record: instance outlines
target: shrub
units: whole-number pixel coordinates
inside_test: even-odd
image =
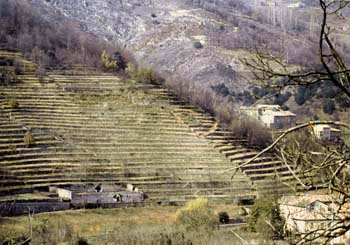
[[[129,55],[125,52],[119,51],[118,52],[114,52],[112,59],[116,62],[118,69],[120,69],[125,70],[125,69],[127,65],[126,59],[127,58],[123,57]]]
[[[203,198],[197,198],[197,199],[190,201],[182,208],[177,211],[176,215],[176,219],[178,223],[186,228],[186,230],[194,230],[196,231],[201,230],[212,231],[216,226],[218,224],[216,216],[210,208],[208,204],[208,200]]]
[[[280,94],[276,96],[275,97],[273,103],[273,104],[277,104],[281,106],[290,98],[291,94],[291,93],[288,92],[284,94]]]
[[[328,113],[326,114],[332,115],[336,107],[335,108],[335,103],[333,101],[329,100],[328,100],[324,103],[323,108],[323,112]]]
[[[338,93],[337,89],[333,86],[335,85],[330,85],[332,86],[324,86],[322,90],[322,91],[324,98],[332,98],[336,97],[336,96]]]
[[[24,136],[24,144],[28,147],[30,147],[34,145],[35,144],[35,140],[34,137],[30,131],[27,131],[25,135]]]
[[[250,105],[254,103],[255,103],[256,99],[255,98],[249,91],[243,91],[243,93],[239,93],[238,95],[238,99],[243,102],[244,105]]]
[[[194,43],[194,48],[199,49],[203,48],[203,46],[201,42],[198,41]]]
[[[82,237],[79,237],[77,241],[77,245],[88,245],[89,244],[87,239]]]
[[[141,82],[153,82],[155,77],[154,72],[152,68],[146,68],[138,67],[137,76],[137,80]]]
[[[226,85],[224,83],[220,83],[220,84],[213,86],[210,87],[218,94],[222,95],[224,97],[228,96],[229,94],[230,96],[230,92]]]
[[[297,93],[295,96],[295,102],[300,106],[304,104],[305,102],[305,98],[303,93]]]
[[[113,70],[117,71],[119,68],[116,61],[112,60],[110,56],[109,55],[106,50],[104,50],[101,55],[101,60],[103,67],[107,70]]]
[[[286,105],[282,105],[281,108],[282,110],[287,111],[289,110],[289,107]]]
[[[316,95],[317,87],[318,89],[318,84],[314,84],[306,87],[304,86],[299,86],[296,94],[295,95],[295,102],[299,105],[303,105],[305,102],[306,101],[313,96]]]
[[[156,76],[156,75],[152,68],[145,68],[138,66],[135,65],[131,63],[129,63],[126,69],[126,72],[129,77],[134,80],[141,82],[148,82],[150,83],[155,82],[157,81],[155,80],[160,80],[159,78],[157,79]]]
[[[341,109],[342,108],[349,108],[350,106],[350,100],[344,96],[337,96],[335,100]]]
[[[8,70],[5,68],[0,67],[0,84],[4,84],[7,85],[13,82],[15,82],[17,81],[17,77],[15,73],[15,72]]]
[[[219,222],[222,224],[227,224],[229,221],[229,216],[227,212],[223,211],[218,214],[219,218]]]
[[[267,95],[272,92],[269,88],[261,87],[262,88],[258,87],[254,87],[252,91],[254,96],[258,98],[261,98]]]
[[[283,231],[284,221],[280,214],[279,206],[277,200],[270,199],[266,198],[260,198],[262,199],[257,199],[252,209],[251,208],[251,213],[249,217],[248,226],[250,230],[254,232],[258,232],[267,238],[279,238],[283,237]]]
[[[126,70],[125,70],[127,74],[131,79],[136,80],[137,80],[137,69],[136,65],[135,65],[132,63],[128,63]]]

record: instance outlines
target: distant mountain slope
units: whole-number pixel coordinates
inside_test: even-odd
[[[234,32],[235,28],[213,14],[202,9],[193,7],[180,1],[148,1],[144,0],[124,1],[92,1],[78,0],[74,1],[62,0],[53,0],[49,1],[39,0],[34,0],[33,3],[39,8],[47,9],[42,13],[49,15],[58,10],[68,17],[80,21],[82,29],[98,34],[131,50],[138,60],[142,63],[153,66],[169,76],[179,76],[194,82],[199,82],[203,84],[213,84],[224,83],[238,91],[248,86],[238,81],[237,74],[241,67],[236,57],[229,55],[223,55],[224,49],[217,49],[208,36],[213,32],[219,32],[222,25],[227,29]],[[196,49],[193,44],[199,41],[203,44],[203,48]]]

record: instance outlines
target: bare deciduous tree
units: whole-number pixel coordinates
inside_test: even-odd
[[[278,137],[273,143],[247,162],[243,163],[240,167],[248,164],[264,153],[273,150],[277,156],[293,175],[299,189],[306,191],[314,189],[325,189],[333,199],[334,206],[331,221],[324,226],[318,226],[306,232],[301,232],[299,239],[293,242],[297,244],[315,241],[327,244],[333,239],[341,236],[350,231],[350,214],[346,209],[350,201],[350,150],[349,139],[343,139],[339,144],[330,144],[320,140],[313,134],[315,125],[324,124],[340,127],[338,128],[349,130],[350,126],[348,123],[329,121],[311,121],[296,126],[287,130]],[[330,24],[341,21],[343,13],[348,7],[350,0],[319,0],[322,18],[319,39],[319,66],[291,71],[283,57],[278,57],[259,51],[254,59],[246,59],[242,62],[248,67],[261,86],[279,89],[283,89],[290,86],[294,86],[330,83],[337,87],[345,100],[350,100],[350,70],[345,59],[337,49],[332,37],[335,30]],[[307,140],[299,138],[295,135],[303,129],[307,134]],[[231,171],[238,168],[232,168],[227,171]]]

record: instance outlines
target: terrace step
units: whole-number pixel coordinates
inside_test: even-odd
[[[152,200],[165,200],[169,202],[171,198],[185,200],[202,195],[217,201],[230,202],[236,197],[241,196],[248,198],[256,196],[256,185],[251,185],[269,179],[276,169],[287,177],[282,166],[271,156],[261,157],[247,166],[243,166],[232,179],[230,173],[223,173],[227,168],[235,167],[255,155],[256,151],[244,147],[245,140],[239,139],[220,127],[210,115],[204,113],[199,109],[180,100],[168,90],[155,85],[123,80],[110,74],[101,73],[84,66],[74,66],[71,71],[49,71],[43,82],[39,81],[34,72],[37,66],[26,62],[31,71],[20,77],[21,81],[12,86],[0,87],[1,91],[4,96],[0,98],[0,167],[7,171],[10,179],[7,186],[0,186],[0,193],[14,193],[44,189],[53,184],[58,185],[85,183],[130,183],[149,193]],[[28,128],[32,129],[37,144],[27,148],[22,139]],[[25,62],[21,55],[0,52],[0,56],[8,56]],[[18,108],[11,108],[7,103],[11,97],[19,103]]]

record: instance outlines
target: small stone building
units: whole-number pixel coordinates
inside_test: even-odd
[[[322,140],[333,141],[339,141],[341,138],[341,130],[337,129],[325,124],[321,124],[319,125],[315,125],[313,128],[314,133],[317,138]]]
[[[289,111],[283,111],[279,105],[266,105],[263,104],[250,107],[242,106],[240,109],[241,114],[243,114],[255,119],[259,122],[266,127],[274,129],[282,129],[291,127],[296,124],[296,115]]]

